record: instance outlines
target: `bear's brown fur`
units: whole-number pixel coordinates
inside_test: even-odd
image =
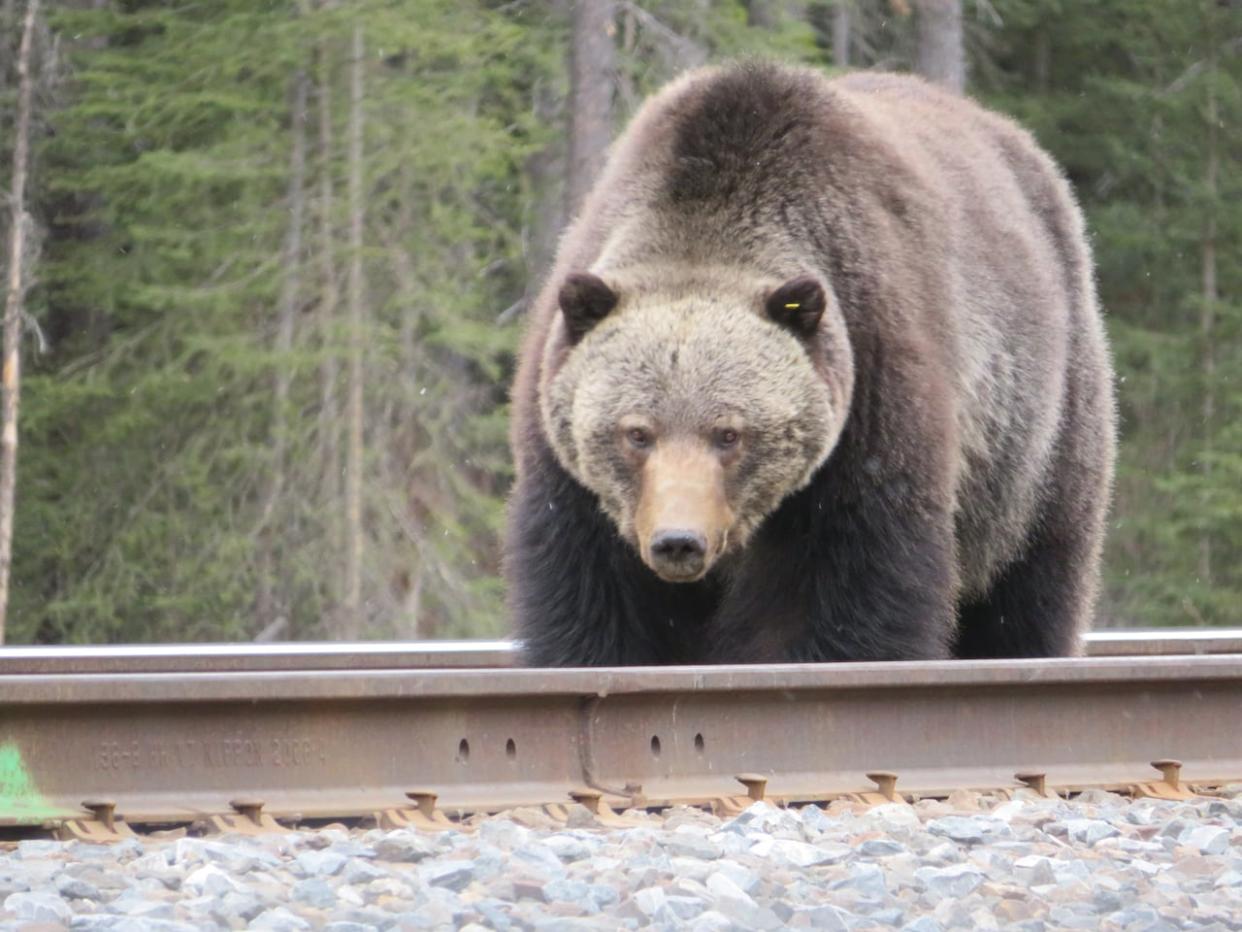
[[[615,145],[602,176],[566,235],[547,285],[533,308],[515,385],[512,438],[518,476],[510,505],[506,568],[512,617],[531,663],[551,665],[1063,655],[1074,653],[1093,605],[1114,459],[1115,419],[1111,372],[1080,211],[1053,162],[1014,124],[916,78],[862,73],[831,80],[807,69],[749,63],[692,72],[650,99]],[[669,569],[662,521],[698,550],[689,570]]]

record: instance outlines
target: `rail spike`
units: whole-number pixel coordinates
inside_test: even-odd
[[[66,820],[57,827],[55,834],[62,840],[79,840],[95,843],[112,843],[135,837],[135,833],[116,813],[116,801],[109,799],[89,799],[82,802],[81,806],[91,814],[91,818],[86,818]]]
[[[1201,797],[1181,785],[1180,773],[1183,763],[1179,760],[1168,758],[1151,761],[1151,766],[1162,774],[1162,780],[1138,784],[1131,788],[1131,794],[1136,797],[1144,797],[1168,800],[1193,800]]]
[[[870,771],[865,776],[877,786],[875,790],[846,794],[843,798],[851,802],[863,804],[867,806],[873,806],[896,803],[904,805],[908,802],[896,790],[898,774],[888,771]]]
[[[1039,796],[1047,798],[1055,798],[1057,794],[1048,790],[1046,783],[1046,773],[1037,771],[1022,771],[1014,774],[1014,779],[1021,783],[1028,789]]]
[[[209,824],[212,829],[222,833],[249,835],[258,835],[282,830],[280,824],[271,816],[262,812],[265,803],[262,799],[248,798],[236,798],[229,802],[232,813],[212,815],[209,819]]]
[[[437,807],[438,792],[428,789],[415,789],[407,791],[405,795],[414,803],[414,807],[393,807],[376,812],[373,816],[378,826],[385,829],[410,828],[431,831],[441,831],[450,829],[465,831],[465,827],[453,822]]]
[[[604,794],[601,790],[589,787],[583,787],[568,791],[568,796],[574,802],[584,807],[591,815],[594,821],[600,825],[610,827],[634,827],[645,824],[641,821],[618,812],[603,798]],[[572,819],[568,807],[558,803],[553,803],[545,807],[545,811],[554,818],[567,823]]]
[[[748,772],[736,775],[735,779],[745,787],[747,792],[745,796],[738,795],[719,797],[711,801],[711,808],[714,814],[721,817],[731,817],[739,814],[751,805],[757,802],[766,800],[766,790],[768,779],[766,775]]]

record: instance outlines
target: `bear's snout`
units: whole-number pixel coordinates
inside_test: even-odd
[[[634,530],[641,558],[655,573],[667,582],[692,582],[702,578],[719,556],[734,519],[725,494],[723,471],[720,461],[703,442],[682,437],[658,442],[648,456],[643,469],[641,493],[635,515]]]
[[[706,536],[694,530],[676,529],[672,530],[658,530],[652,537],[649,548],[654,570],[666,580],[693,579],[703,573],[707,548]]]

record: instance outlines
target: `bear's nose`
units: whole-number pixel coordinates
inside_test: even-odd
[[[657,561],[675,564],[700,564],[706,552],[707,542],[703,534],[694,531],[678,529],[657,531],[653,536],[651,543],[651,553]]]

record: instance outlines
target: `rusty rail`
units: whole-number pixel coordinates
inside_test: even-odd
[[[290,642],[274,644],[237,643],[94,646],[32,646],[0,647],[0,674],[152,673],[231,672],[453,668],[495,668],[516,666],[516,644],[505,640],[446,640],[395,642]],[[1201,655],[1242,653],[1242,629],[1116,629],[1093,632],[1086,637],[1086,654],[1091,657]]]
[[[770,798],[810,800],[874,789],[866,775],[896,775],[898,793],[1016,785],[1042,775],[1049,787],[1128,786],[1155,779],[1150,762],[1174,757],[1184,762],[1183,782],[1242,782],[1242,655],[991,661],[576,670],[440,669],[14,674],[0,678],[0,825],[41,824],[84,816],[83,803],[131,822],[194,820],[240,813],[308,817],[366,815],[418,802],[422,809],[472,810],[565,801],[571,791],[593,788],[614,804],[699,802],[742,793],[734,776],[765,780]]]

